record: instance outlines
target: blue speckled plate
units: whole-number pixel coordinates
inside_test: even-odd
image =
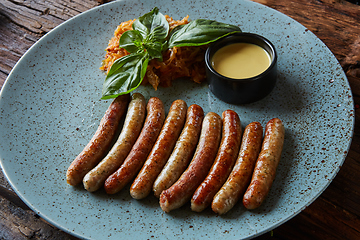
[[[2,89],[0,99],[0,155],[2,168],[15,191],[33,210],[52,224],[78,237],[92,239],[211,239],[222,238],[231,239],[250,238],[275,228],[297,214],[318,197],[334,178],[345,158],[352,138],[354,120],[352,95],[345,75],[336,59],[326,46],[313,34],[301,25],[285,15],[259,4],[248,1],[232,0],[187,0],[177,1],[155,0],[140,1],[126,0],[104,5],[83,13],[59,26],[41,39],[24,55],[14,68]],[[155,6],[159,6],[161,12],[180,20],[189,13],[191,19],[205,18],[239,25],[243,31],[257,33],[264,36],[274,43],[279,55],[278,63],[279,75],[277,85],[270,95],[256,103],[237,106],[223,103],[212,95],[205,84],[201,85],[177,81],[172,88],[155,90],[150,87],[142,87],[138,90],[147,97],[156,96],[162,99],[168,109],[172,101],[179,98],[186,100],[187,104],[198,103],[206,112],[213,111],[219,113],[229,108],[236,110],[241,118],[243,127],[253,121],[258,121],[265,125],[268,120],[275,117],[282,119],[286,127],[285,145],[275,182],[265,203],[256,211],[247,211],[239,204],[229,213],[224,216],[218,216],[209,209],[202,213],[191,212],[189,205],[168,214],[162,212],[155,197],[149,197],[141,201],[132,199],[127,189],[116,195],[108,196],[103,191],[88,193],[81,187],[70,187],[65,180],[66,170],[71,162],[91,138],[110,101],[100,101],[100,96],[104,75],[99,69],[109,40],[120,22],[136,18],[151,10]]]

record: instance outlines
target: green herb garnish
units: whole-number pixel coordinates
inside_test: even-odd
[[[241,32],[240,28],[234,25],[222,23],[210,20],[198,19],[187,24],[176,27],[169,34],[169,25],[164,15],[159,12],[158,8],[155,7],[152,11],[136,19],[132,26],[134,30],[125,31],[120,38],[119,47],[127,50],[130,54],[116,60],[111,67],[103,84],[102,99],[107,99],[114,98],[120,95],[129,93],[137,88],[141,83],[145,75],[149,60],[156,59],[162,62],[162,53],[169,48],[188,46],[199,46],[208,44],[220,38],[235,32]]]

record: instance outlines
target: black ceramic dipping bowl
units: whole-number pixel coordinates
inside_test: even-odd
[[[277,77],[277,54],[275,48],[271,42],[265,38],[259,35],[251,33],[234,33],[218,40],[211,44],[205,53],[206,73],[210,89],[215,96],[225,102],[233,104],[243,104],[257,101],[268,95],[273,89],[275,85]],[[235,79],[224,76],[215,71],[211,63],[213,55],[221,48],[228,45],[233,44],[234,43],[251,43],[259,46],[266,50],[270,56],[271,62],[269,67],[263,72],[256,76],[242,79]]]

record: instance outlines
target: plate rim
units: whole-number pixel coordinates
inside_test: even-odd
[[[115,1],[96,6],[83,12],[76,15],[58,25],[51,30],[34,43],[19,59],[11,70],[4,83],[1,89],[0,94],[0,102],[1,102],[3,94],[9,86],[8,86],[14,72],[18,70],[18,66],[21,62],[27,55],[31,54],[33,48],[45,41],[47,36],[54,33],[60,28],[66,25],[80,17],[102,8],[106,8],[114,4],[119,4],[119,2],[127,2],[127,0],[118,0],[120,1]],[[355,121],[355,117],[353,114],[352,119],[351,129],[348,130],[351,136],[348,142],[346,152],[337,168],[333,173],[331,178],[327,183],[323,190],[319,192],[303,207],[298,209],[295,214],[281,220],[271,226],[271,227],[259,232],[254,235],[248,236],[251,238],[258,236],[278,227],[292,218],[296,216],[308,206],[312,204],[327,188],[331,184],[338,173],[341,167],[345,161],[352,143],[354,133]],[[12,188],[16,193],[22,200],[27,205],[37,214],[43,218],[50,223],[54,225],[58,228],[74,236],[79,238],[83,238],[85,237],[69,229],[58,224],[50,218],[42,214],[40,210],[33,206],[26,198],[18,189],[11,179],[7,172],[4,168],[2,157],[0,155],[0,164],[3,173]],[[247,0],[241,0],[243,1],[260,6],[267,9],[267,11],[272,11],[282,15],[295,23],[300,25],[306,29],[308,29],[297,21],[283,13],[276,10],[265,5]],[[338,65],[341,66],[338,60],[326,44],[313,33],[309,30],[328,50],[333,56],[332,57],[336,60]],[[352,106],[354,110],[353,94],[347,77],[342,68],[341,69],[343,73],[345,80],[348,84],[350,91],[352,102]],[[240,1],[238,0],[231,0],[234,1]]]

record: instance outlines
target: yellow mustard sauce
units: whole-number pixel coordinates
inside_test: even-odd
[[[216,72],[222,75],[230,78],[239,79],[243,79],[253,77],[263,72],[270,66],[271,62],[271,58],[267,51],[261,47],[257,45],[249,43],[234,43],[221,48],[217,51],[216,51],[211,60],[212,66]]]

